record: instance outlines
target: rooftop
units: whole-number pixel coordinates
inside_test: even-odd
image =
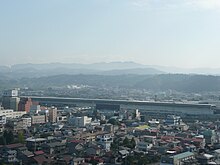
[[[174,159],[182,159],[186,157],[193,156],[194,156],[194,153],[190,152],[183,152],[185,153],[178,154],[173,156]]]

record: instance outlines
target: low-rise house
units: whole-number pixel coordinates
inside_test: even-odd
[[[70,165],[72,163],[73,157],[70,155],[63,155],[56,157],[56,164],[59,165]]]
[[[218,149],[214,151],[214,157],[217,164],[220,164],[220,149]]]
[[[93,145],[88,145],[86,148],[86,155],[89,156],[101,156],[105,153],[101,151],[103,150],[102,149],[99,145],[91,144]]]
[[[73,159],[73,165],[83,165],[81,164],[85,163],[85,159],[83,158],[77,158]]]
[[[153,144],[152,143],[144,142],[138,142],[136,145],[136,149],[139,151],[148,152],[148,150],[150,150],[153,146]]]
[[[196,148],[204,148],[206,143],[205,139],[203,138],[185,138],[185,140],[184,138],[182,142],[184,143],[191,144],[192,144],[196,146]]]
[[[35,151],[33,152],[37,151],[42,150],[42,144],[46,143],[47,139],[43,138],[30,138],[26,139],[26,145],[29,151]]]
[[[121,150],[120,149],[119,154],[122,159],[126,158],[129,154],[129,151],[125,150]]]
[[[84,146],[83,141],[75,140],[71,140],[73,141],[70,141],[67,143],[67,147],[69,154],[74,155],[78,155],[76,154],[80,155],[84,153]]]
[[[144,135],[145,136],[140,136],[139,140],[140,138],[140,142],[141,141],[147,142],[152,144],[155,145],[156,143],[156,139],[157,137],[156,136],[152,136]]]
[[[0,151],[5,150],[17,150],[21,147],[24,147],[24,144],[19,143],[16,143],[12,144],[4,145],[0,146]]]
[[[4,152],[3,151],[2,158],[4,163],[14,163],[18,162],[17,155],[17,151],[15,150],[8,150]]]
[[[19,160],[22,160],[22,163],[25,164],[30,164],[31,158],[35,156],[34,153],[27,150],[19,152],[18,156]]]
[[[52,142],[50,143],[46,143],[42,145],[42,148],[45,153],[50,154],[55,154],[66,153],[66,143],[56,142]]]
[[[199,164],[202,165],[207,165],[212,163],[213,161],[214,163],[214,156],[209,154],[200,154],[196,156],[196,158]]]
[[[32,157],[32,159],[30,160],[30,164],[38,165],[51,164],[53,162],[52,158],[51,158],[46,155],[39,155]]]

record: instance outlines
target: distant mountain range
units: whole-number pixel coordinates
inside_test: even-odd
[[[60,63],[44,64],[24,64],[14,65],[10,67],[0,66],[0,89],[4,89],[18,87],[28,87],[40,89],[43,89],[51,87],[63,87],[69,85],[85,85],[101,87],[115,87],[132,88],[153,90],[157,91],[172,90],[188,92],[220,91],[220,69],[185,69],[143,65],[131,62],[114,62],[112,63],[79,64],[64,64]],[[182,73],[180,74],[174,74],[176,73]],[[208,75],[201,75],[206,74]]]
[[[149,65],[145,65],[132,62],[111,62],[109,63],[101,63],[85,64],[71,63],[73,64],[57,63],[34,64],[21,64],[13,65],[10,67],[4,66],[0,66],[0,75],[2,75],[13,78],[30,77],[38,77],[65,74],[75,75],[79,74],[108,75],[125,75],[129,74],[140,75],[145,75],[164,74],[169,73],[174,74],[178,73],[179,74],[195,74],[216,75],[220,75],[220,68],[202,68],[188,69],[173,67],[169,67]]]
[[[131,62],[113,62],[109,63],[105,63],[83,64],[79,64],[75,63],[71,64],[58,63],[38,64],[20,64],[14,65],[10,67],[2,66],[0,66],[0,74],[2,75],[6,74],[6,75],[14,78],[27,77],[37,77],[48,76],[64,74],[75,75],[80,74],[107,75],[113,75],[134,74],[140,75],[157,74],[161,74],[166,73],[157,69],[153,68],[143,65]]]

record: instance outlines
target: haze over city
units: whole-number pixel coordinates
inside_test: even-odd
[[[220,0],[14,0],[0,0],[0,165],[169,165],[220,165],[220,50]]]
[[[131,61],[147,65],[151,65],[174,66],[186,68],[194,68],[201,67],[218,68],[220,59],[220,49],[219,45],[220,41],[220,0],[119,0],[96,0],[88,1],[67,0],[63,1],[57,0],[49,0],[27,1],[22,0],[18,1],[0,1],[0,20],[1,24],[0,29],[0,65],[11,65],[21,63],[49,63],[53,62],[72,63],[90,63],[120,61]]]

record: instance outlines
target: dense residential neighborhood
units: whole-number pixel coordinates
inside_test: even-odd
[[[1,133],[0,140],[0,160],[1,164],[43,164],[64,164],[83,165],[87,164],[132,165],[134,164],[141,165],[147,164],[174,165],[220,164],[220,122],[217,118],[219,114],[210,114],[207,112],[207,118],[204,120],[204,114],[198,114],[191,118],[184,113],[180,114],[175,112],[172,104],[173,114],[168,110],[169,106],[161,110],[156,115],[150,111],[145,111],[131,108],[127,110],[123,108],[118,109],[114,106],[100,106],[93,107],[83,106],[74,106],[70,107],[62,104],[57,107],[48,104],[48,106],[40,104],[40,102],[32,101],[31,97],[25,98],[19,96],[19,91],[18,89],[4,91],[2,99],[2,106],[0,112],[0,128]],[[190,104],[192,109],[194,105]],[[186,107],[190,111],[190,107]]]

